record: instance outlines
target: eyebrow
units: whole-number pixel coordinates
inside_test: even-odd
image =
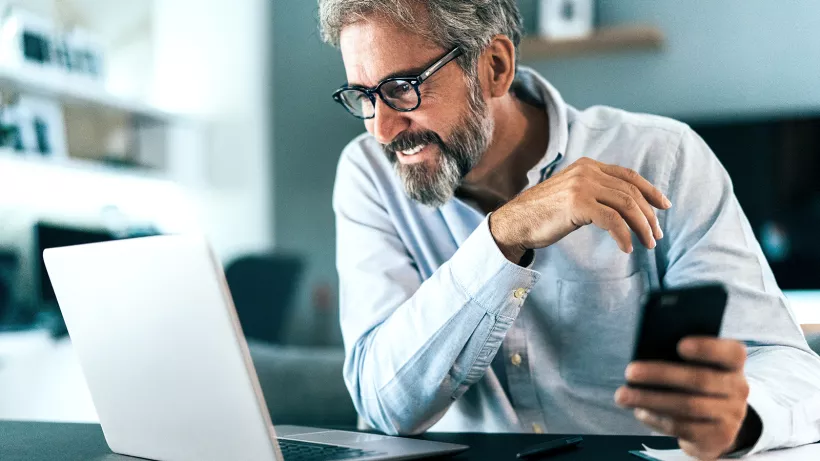
[[[348,82],[347,85],[360,87],[367,88],[374,88],[386,80],[393,78],[401,77],[410,78],[416,78],[428,68],[431,66],[429,65],[425,65],[414,68],[407,69],[391,73],[378,80],[377,84],[372,87],[368,87],[359,83],[354,83]]]

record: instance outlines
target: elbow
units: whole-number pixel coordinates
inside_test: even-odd
[[[430,405],[420,405],[413,402],[419,400],[407,394],[407,389],[401,392],[390,392],[391,385],[380,388],[378,382],[378,370],[373,369],[375,364],[371,363],[366,365],[358,359],[356,350],[346,356],[344,371],[344,379],[350,395],[359,416],[369,428],[375,429],[388,435],[399,436],[410,436],[422,434],[438,420],[440,416],[431,418],[428,411],[424,410]]]
[[[361,393],[352,393],[355,406],[360,417],[370,427],[388,435],[399,436],[413,436],[422,434],[439,421],[450,406],[446,404],[440,405],[435,402],[426,405],[418,404],[416,399],[410,398],[399,398],[384,389],[373,389],[367,398],[363,398]]]
[[[377,430],[385,434],[395,436],[408,436],[422,434],[426,428],[414,414],[416,410],[410,405],[398,405],[391,403],[389,399],[385,399],[383,393],[375,387],[374,383],[364,383],[358,375],[354,380],[346,376],[345,380],[358,415],[368,428]]]
[[[393,436],[413,436],[422,434],[435,423],[435,419],[433,420],[426,418],[409,408],[393,408],[379,404],[378,406],[369,407],[363,406],[363,410],[359,411],[360,416],[369,426],[385,434]]]
[[[378,429],[388,435],[401,436],[414,436],[422,434],[428,430],[435,422],[421,417],[422,415],[416,414],[411,410],[405,408],[398,411],[391,411],[385,416],[389,416],[389,419],[382,419],[383,423],[379,424]]]

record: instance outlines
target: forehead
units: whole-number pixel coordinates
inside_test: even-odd
[[[445,51],[424,37],[390,21],[377,18],[373,18],[356,22],[345,27],[340,33],[340,45],[348,83],[366,86],[374,86],[385,77],[398,73],[404,75],[413,75],[422,71]]]

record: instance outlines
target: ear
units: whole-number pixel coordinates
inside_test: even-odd
[[[492,38],[490,43],[482,54],[481,59],[485,65],[485,73],[487,85],[487,89],[491,97],[502,97],[508,93],[515,77],[515,47],[512,41],[505,35],[497,35]]]

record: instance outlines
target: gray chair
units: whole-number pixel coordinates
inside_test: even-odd
[[[289,424],[328,427],[356,427],[357,414],[342,378],[342,368],[345,354],[342,349],[282,347],[253,341],[249,341],[249,349],[272,420],[276,424]]]
[[[281,345],[283,329],[291,312],[303,266],[301,258],[295,256],[278,254],[260,254],[241,257],[227,265],[225,274],[243,331],[248,341],[250,352],[273,423],[327,427],[332,426],[354,427],[356,423],[356,412],[342,378],[344,351],[340,348],[312,348]]]
[[[296,256],[279,254],[260,254],[240,257],[226,266],[225,274],[243,331],[247,338],[272,343],[282,343],[282,331],[293,308],[293,303],[303,269],[302,259]]]

